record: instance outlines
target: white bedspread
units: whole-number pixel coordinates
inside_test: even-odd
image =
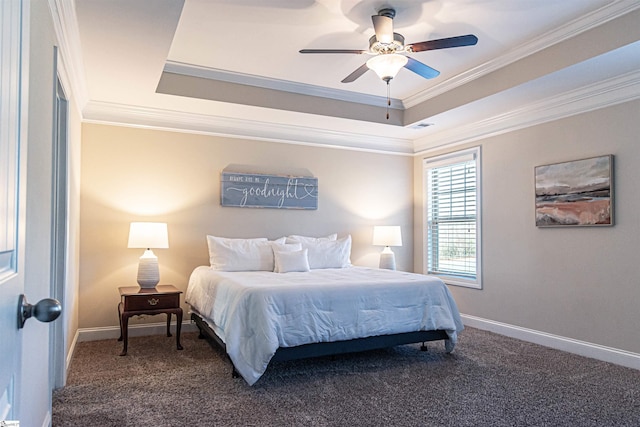
[[[359,267],[313,270],[308,272],[279,274],[265,271],[243,272],[222,272],[203,266],[195,269],[190,278],[185,301],[220,328],[230,357],[241,376],[251,385],[261,377],[278,347],[290,347],[309,343],[345,340],[364,337],[424,330],[445,330],[448,335],[447,350],[451,351],[457,341],[457,333],[464,328],[457,307],[446,285],[439,279],[419,274]]]

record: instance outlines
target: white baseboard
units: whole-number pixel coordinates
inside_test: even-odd
[[[461,314],[465,325],[533,343],[587,357],[635,369],[640,370],[640,354],[573,339],[538,331],[503,323],[468,315]]]
[[[77,334],[77,342],[96,341],[96,340],[117,339],[120,335],[120,330],[119,326],[108,326],[110,327],[86,328],[79,328]],[[155,335],[161,335],[166,333],[166,323],[154,323],[129,325],[128,330],[129,337],[133,337]],[[192,332],[197,331],[196,325],[189,320],[182,322],[181,332]],[[172,331],[175,331],[175,322],[172,322]]]
[[[65,369],[68,375],[68,372],[75,350],[79,337],[79,330],[76,330],[76,332],[74,336],[68,353],[66,358],[65,365]],[[66,382],[66,378],[67,376],[65,374],[65,384]]]

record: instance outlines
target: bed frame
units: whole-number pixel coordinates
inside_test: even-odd
[[[356,339],[332,342],[311,343],[293,347],[279,347],[271,361],[283,361],[365,351],[415,343],[422,343],[421,350],[427,351],[426,342],[440,340],[448,340],[449,338],[446,332],[442,330],[434,330],[430,331],[422,331],[376,336]],[[198,313],[192,312],[191,318],[196,324],[200,332],[199,338],[207,338],[214,342],[226,353],[226,345],[210,327]],[[232,367],[232,376],[236,379],[239,375],[229,357]]]

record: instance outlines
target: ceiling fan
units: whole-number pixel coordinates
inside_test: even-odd
[[[370,69],[374,70],[379,77],[388,84],[390,80],[394,78],[402,67],[406,68],[427,79],[437,77],[440,72],[404,54],[432,50],[475,45],[478,40],[476,36],[472,34],[420,42],[404,45],[404,36],[393,31],[393,22],[396,12],[394,8],[384,8],[372,17],[375,34],[369,40],[369,50],[331,49],[303,49],[298,52],[305,54],[370,54],[374,56],[342,80],[342,84],[353,82]]]

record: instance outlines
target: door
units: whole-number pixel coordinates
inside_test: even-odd
[[[24,27],[28,28],[22,2],[18,0],[1,0],[0,5],[0,61],[2,65],[0,72],[0,280],[0,342],[2,346],[0,353],[0,421],[17,419],[19,412],[18,404],[21,379],[21,366],[22,332],[17,328],[18,299],[24,290],[26,191],[25,179],[26,175],[26,99],[22,100],[23,90],[26,85],[21,72],[22,68],[23,48],[22,44]]]

